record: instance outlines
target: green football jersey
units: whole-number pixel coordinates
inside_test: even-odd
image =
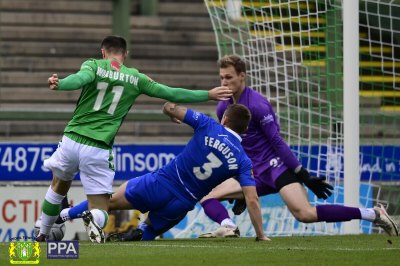
[[[58,90],[74,90],[82,88],[82,91],[72,118],[64,130],[65,133],[72,132],[104,143],[110,147],[113,143],[114,139],[125,117],[138,96],[144,94],[174,102],[199,102],[208,100],[208,91],[195,91],[178,88],[172,88],[161,84],[154,81],[134,68],[129,68],[115,60],[103,60],[89,59],[82,64],[80,71],[65,78],[59,81]]]

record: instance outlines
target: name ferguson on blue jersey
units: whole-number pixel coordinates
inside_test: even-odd
[[[229,169],[229,170],[233,170],[238,169],[237,159],[234,156],[234,154],[226,143],[222,142],[219,140],[212,137],[206,136],[204,137],[205,145],[213,148],[219,151],[224,157],[227,161]]]

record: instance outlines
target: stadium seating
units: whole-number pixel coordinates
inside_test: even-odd
[[[21,1],[3,0],[0,17],[0,57],[0,139],[58,139],[73,110],[80,91],[68,92],[51,92],[46,85],[47,77],[56,72],[62,77],[77,71],[85,58],[99,57],[99,44],[104,36],[111,34],[112,8],[112,1],[104,0],[79,0],[79,5],[67,0],[52,1],[51,5],[45,0],[27,0]],[[211,24],[204,4],[200,1],[159,1],[158,8],[159,16],[143,16],[139,14],[141,0],[131,0],[131,25],[130,64],[157,81],[170,86],[194,89],[208,89],[219,85],[216,62],[217,58],[217,50]],[[134,141],[142,139],[161,140],[165,139],[170,140],[190,136],[191,130],[187,127],[174,125],[161,115],[162,100],[140,95],[120,131],[119,140]],[[188,105],[209,113],[214,111],[215,102]]]
[[[66,0],[54,0],[50,6],[46,0],[2,0],[0,22],[0,139],[20,138],[25,139],[55,139],[60,136],[79,96],[79,91],[71,92],[52,92],[47,89],[46,80],[53,71],[63,77],[78,70],[79,65],[85,58],[98,57],[99,43],[105,35],[111,34],[112,12],[112,1],[104,0],[81,0],[78,5]],[[196,89],[209,89],[219,84],[216,62],[218,54],[211,23],[203,2],[195,0],[159,0],[157,17],[140,15],[140,0],[131,0],[131,24],[130,64],[157,81],[168,85]],[[160,111],[163,100],[140,96],[119,132],[119,139],[136,141],[143,138],[152,140],[165,139],[181,139],[190,136],[191,130],[186,127],[178,127],[164,119]],[[361,122],[368,121],[381,110],[384,100],[400,96],[398,91],[368,86],[375,81],[361,82]],[[378,124],[363,123],[360,130],[364,137],[372,138],[383,135],[388,138],[398,138],[396,125],[388,124],[383,120]],[[365,57],[361,63],[362,74],[361,81],[372,73],[376,75],[374,79],[380,79],[371,60]],[[215,102],[189,105],[213,114]],[[325,66],[323,57],[303,62],[316,68]],[[325,33],[313,32],[316,43],[324,43]],[[325,47],[316,47],[308,52],[323,56]],[[361,28],[360,38],[366,38],[366,32]],[[320,18],[317,23],[326,23],[326,19]]]

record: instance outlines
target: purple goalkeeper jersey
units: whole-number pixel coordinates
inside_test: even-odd
[[[280,127],[272,107],[268,100],[260,94],[246,86],[237,103],[245,105],[251,111],[252,117],[247,131],[241,135],[242,139],[242,146],[253,164],[253,170],[257,183],[257,188],[258,194],[267,194],[276,192],[275,181],[288,168],[294,170],[300,163],[284,140],[280,134]],[[216,112],[219,119],[221,120],[224,112],[228,106],[234,102],[232,98],[226,101],[220,101],[217,106]]]

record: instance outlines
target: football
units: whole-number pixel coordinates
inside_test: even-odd
[[[57,241],[61,241],[65,235],[66,227],[64,223],[60,224],[54,224],[50,231],[48,240]],[[34,229],[35,235],[36,237],[39,233],[41,224],[41,219],[38,219],[35,223]]]

